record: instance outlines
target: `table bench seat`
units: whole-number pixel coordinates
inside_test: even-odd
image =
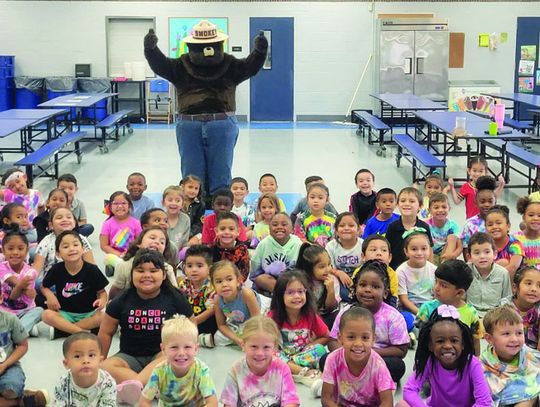
[[[133,129],[131,128],[129,120],[129,115],[134,111],[130,110],[120,110],[119,112],[113,113],[98,123],[96,124],[96,128],[101,130],[101,139],[100,150],[104,153],[108,153],[108,148],[106,145],[106,139],[112,139],[115,141],[119,141],[119,130],[121,127],[123,131],[123,135],[125,135],[125,129],[127,128],[129,134],[133,133]],[[109,133],[108,131],[109,127],[113,129]]]
[[[376,152],[379,156],[384,149],[385,151],[384,143],[385,145],[384,137],[385,133],[392,129],[379,118],[375,116],[369,112],[364,110],[354,110],[353,113],[354,117],[358,120],[359,128],[357,133],[361,134],[364,139],[366,131],[368,131],[368,144],[373,144],[374,142],[378,142],[381,149]],[[374,134],[375,131],[379,134]]]
[[[435,156],[423,146],[417,142],[407,134],[395,134],[393,137],[394,142],[398,145],[398,152],[396,156],[396,161],[397,167],[400,167],[400,161],[402,157],[411,162],[413,174],[413,183],[425,177],[434,170],[438,168],[446,168],[446,163]],[[423,176],[420,178],[416,178],[416,170]],[[422,168],[422,167],[428,168],[426,172]],[[404,149],[408,154],[404,154]]]

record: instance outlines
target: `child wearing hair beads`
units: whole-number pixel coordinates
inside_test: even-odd
[[[467,291],[473,280],[472,272],[466,263],[460,260],[448,260],[439,266],[435,271],[434,300],[426,302],[420,307],[416,316],[415,325],[419,328],[426,324],[434,310],[442,304],[451,305],[457,309],[460,315],[460,320],[468,326],[471,330],[473,335],[475,352],[476,357],[480,354],[480,340],[482,337],[482,331],[478,314],[475,308],[465,301]]]
[[[39,190],[28,188],[27,177],[25,173],[18,168],[13,168],[5,172],[2,178],[2,183],[6,188],[0,190],[0,199],[6,203],[10,203],[12,202],[22,204],[26,209],[28,213],[28,218],[31,223],[35,217],[45,210],[44,200]]]
[[[257,202],[257,213],[260,219],[259,223],[256,223],[253,229],[253,238],[251,243],[251,247],[255,248],[262,240],[268,236],[270,232],[269,227],[272,217],[279,212],[279,199],[274,193],[262,193]]]
[[[385,237],[389,241],[392,255],[390,265],[393,269],[397,269],[401,264],[407,260],[404,250],[405,232],[417,228],[422,228],[428,238],[430,248],[433,244],[429,225],[417,217],[422,203],[422,195],[418,190],[412,187],[406,187],[401,190],[398,195],[398,207],[401,214],[401,218],[393,222],[388,226]]]
[[[197,343],[198,333],[197,326],[185,316],[176,314],[172,318],[165,321],[161,330],[161,348],[166,360],[155,367],[147,383],[142,392],[138,405],[140,407],[150,407],[154,398],[159,397],[158,406],[185,406],[189,405],[198,406],[217,407],[218,403],[215,386],[208,367],[204,362],[197,358],[198,347]]]
[[[247,406],[269,406],[298,407],[300,403],[290,370],[286,364],[275,355],[281,342],[280,332],[276,324],[271,318],[264,316],[254,316],[245,323],[241,336],[243,342],[242,348],[246,356],[234,363],[225,380],[224,388],[219,401],[226,407]]]
[[[511,277],[520,266],[522,262],[524,253],[523,247],[519,241],[509,234],[510,227],[509,212],[508,206],[496,205],[486,213],[486,231],[493,239],[497,248],[496,257],[496,263],[506,268]]]
[[[319,359],[327,353],[325,346],[328,342],[328,329],[316,310],[311,291],[303,273],[299,271],[294,270],[281,273],[277,281],[268,314],[276,323],[281,332],[282,343],[280,356],[282,360],[286,361],[293,375],[294,380],[311,387],[319,379],[321,374],[318,369]]]
[[[459,311],[451,305],[441,305],[432,313],[428,322],[420,331],[417,350],[415,356],[414,369],[403,389],[403,401],[397,403],[395,407],[424,407],[428,406],[439,407],[491,407],[491,397],[489,388],[484,377],[481,364],[474,354],[473,340],[469,328],[459,320]],[[430,395],[426,400],[422,399],[420,393],[426,383],[430,384]]]
[[[437,267],[428,261],[430,254],[430,242],[428,236],[422,228],[414,228],[404,233],[404,250],[408,258],[408,260],[399,266],[396,271],[398,275],[398,295],[400,304],[402,308],[416,315],[420,306],[426,302],[433,299],[432,291],[435,279],[434,274]]]
[[[540,270],[532,267],[523,267],[516,272],[513,279],[513,297],[503,299],[502,304],[511,304],[522,318],[526,345],[534,349],[540,350]]]
[[[309,210],[299,214],[296,220],[294,228],[294,234],[298,236],[304,242],[316,243],[324,247],[334,235],[334,227],[336,216],[331,212],[325,210],[325,207],[328,202],[329,196],[329,190],[324,184],[318,183],[314,183],[308,187],[307,201]]]
[[[231,261],[223,260],[213,264],[210,270],[210,278],[216,292],[216,297],[214,303],[215,314],[218,330],[215,335],[207,334],[200,336],[200,344],[205,347],[223,346],[234,344],[242,347],[242,340],[239,335],[245,322],[251,317],[261,314],[261,305],[259,295],[250,288],[242,286],[242,282],[240,272],[236,266]]]
[[[525,265],[533,267],[540,268],[540,202],[531,200],[529,197],[525,196],[518,199],[516,206],[518,214],[522,215],[522,220],[524,225],[524,229],[515,233],[513,237],[519,241],[523,245],[524,254],[523,261]]]
[[[387,303],[390,284],[386,264],[377,260],[367,260],[355,276],[354,281],[355,296],[357,303],[353,304],[367,309],[373,316],[375,327],[373,349],[384,361],[394,382],[398,383],[405,373],[405,364],[403,360],[407,353],[409,344],[409,337],[407,333],[407,327],[403,316],[393,307]],[[334,340],[329,343],[330,350],[336,349],[342,344],[338,342],[342,315],[349,307],[341,310],[334,322],[330,335]]]
[[[100,246],[105,255],[105,264],[109,267],[114,267],[121,259],[127,251],[130,242],[134,240],[138,236],[142,229],[138,220],[131,216],[132,204],[130,196],[126,193],[122,191],[116,191],[110,196],[109,200],[110,210],[111,214],[103,224],[99,238],[100,242]]]
[[[201,179],[194,175],[188,175],[181,180],[180,185],[183,189],[185,194],[185,198],[183,210],[187,213],[190,219],[190,239],[188,243],[189,245],[200,244],[202,235],[202,230],[203,226],[202,222],[205,212],[205,206],[202,197],[203,191]]]
[[[353,406],[372,406],[393,407],[393,391],[396,387],[384,362],[378,353],[372,351],[376,335],[376,324],[370,311],[360,307],[353,306],[344,312],[340,320],[338,337],[343,347],[336,350],[329,355],[326,361],[322,378],[323,382],[322,391],[322,405],[326,407]]]
[[[185,198],[184,192],[180,186],[171,185],[164,190],[162,198],[162,203],[166,211],[168,222],[168,226],[167,233],[171,242],[174,244],[177,249],[181,249],[188,244],[190,230],[190,217],[182,211]]]
[[[512,307],[505,305],[489,311],[485,316],[483,320],[486,333],[485,338],[489,345],[481,354],[481,359],[484,371],[484,375],[491,390],[493,405],[500,406],[533,407],[538,405],[540,390],[540,352],[529,348],[524,344],[523,327],[521,318]]]
[[[332,274],[332,268],[329,256],[325,249],[316,244],[304,243],[300,249],[296,266],[300,270],[304,271],[308,281],[309,289],[312,293],[316,304],[317,311],[327,326],[330,328],[336,315],[336,311],[341,301],[339,280]]]
[[[466,213],[466,220],[476,215],[478,215],[481,210],[476,199],[476,195],[480,190],[477,183],[479,179],[488,174],[488,164],[485,158],[480,156],[470,157],[467,167],[467,174],[470,180],[460,188],[459,193],[456,191],[453,178],[448,179],[448,185],[455,204],[457,205],[461,203],[461,201],[465,200]],[[495,197],[498,198],[504,189],[505,183],[504,177],[501,174],[498,179],[499,185],[494,189]]]

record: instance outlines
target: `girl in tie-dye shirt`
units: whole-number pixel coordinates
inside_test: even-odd
[[[276,324],[271,318],[264,316],[256,316],[251,318],[245,323],[242,335],[245,357],[234,363],[226,378],[220,402],[226,406],[242,407],[263,406],[278,406],[291,407],[301,405],[299,400],[291,373],[287,364],[275,356],[281,339],[280,332]]]
[[[530,197],[524,196],[526,197],[519,198],[516,205],[518,213],[522,215],[522,222],[523,230],[514,234],[514,238],[521,242],[524,250],[524,255],[523,262],[528,266],[540,268],[540,202],[531,200]]]
[[[325,206],[328,202],[329,198],[329,190],[323,183],[315,183],[308,186],[307,198],[308,210],[299,214],[295,223],[294,232],[301,240],[319,244],[324,248],[328,241],[333,238],[336,215],[331,212],[325,210]]]
[[[109,200],[110,216],[103,224],[100,236],[100,246],[103,252],[106,254],[105,263],[112,266],[116,265],[126,252],[130,242],[134,240],[142,230],[140,223],[137,219],[131,216],[131,212],[133,208],[131,199],[127,193],[120,191],[116,191],[111,196]]]

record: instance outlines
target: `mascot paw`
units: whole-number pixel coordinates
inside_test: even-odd
[[[265,53],[266,53],[268,46],[268,41],[264,35],[263,31],[262,30],[256,38],[255,37],[254,45],[255,49],[260,52]]]
[[[150,29],[148,33],[144,38],[144,48],[147,49],[154,49],[157,47],[158,39],[153,29]]]

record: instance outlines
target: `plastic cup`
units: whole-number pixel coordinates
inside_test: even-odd
[[[498,132],[498,127],[496,122],[490,122],[489,125],[489,135],[494,136],[496,136]]]

